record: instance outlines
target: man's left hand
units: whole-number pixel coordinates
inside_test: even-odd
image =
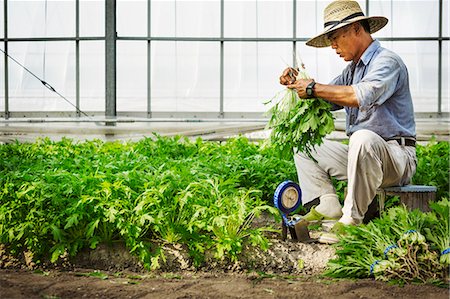
[[[306,99],[308,96],[306,92],[306,86],[314,80],[308,79],[300,79],[298,80],[297,80],[292,84],[287,85],[286,87],[289,88],[296,90],[296,91],[300,98]]]

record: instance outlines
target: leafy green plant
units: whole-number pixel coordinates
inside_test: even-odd
[[[334,123],[333,116],[330,111],[331,104],[321,99],[301,99],[295,90],[288,88],[276,94],[270,101],[265,104],[274,103],[267,113],[270,117],[267,128],[272,129],[271,134],[271,143],[285,156],[291,157],[295,148],[298,152],[303,152],[311,156],[314,145],[320,145],[324,137],[334,130]],[[301,68],[298,72],[297,78],[308,79],[305,69]]]
[[[437,188],[437,198],[450,198],[449,190],[450,160],[449,162],[450,150],[450,144],[447,142],[437,142],[434,138],[425,145],[417,145],[416,150],[418,162],[416,173],[412,180],[412,184],[422,185],[420,184],[436,186]]]
[[[66,138],[57,143],[45,138],[29,144],[14,143],[0,146],[0,243],[7,245],[12,252],[18,254],[23,250],[30,250],[37,259],[47,258],[53,262],[66,255],[75,255],[83,248],[94,248],[101,243],[123,242],[131,252],[139,257],[147,268],[157,268],[165,258],[163,244],[185,244],[197,265],[201,264],[207,251],[213,251],[217,259],[236,259],[245,244],[267,248],[268,242],[263,233],[271,227],[255,228],[251,226],[252,219],[264,211],[274,214],[274,208],[265,204],[278,182],[296,174],[294,168],[286,175],[288,162],[275,157],[273,150],[250,142],[244,138],[231,139],[224,143],[192,141],[182,137],[164,138],[157,135],[137,142],[104,142],[96,140],[76,143]]]
[[[337,258],[329,262],[329,268],[325,274],[335,277],[367,277],[372,276],[380,280],[394,280],[402,282],[428,282],[445,281],[448,276],[448,254],[444,250],[450,247],[449,240],[449,212],[450,203],[446,198],[432,205],[432,212],[426,213],[416,210],[410,212],[404,206],[392,208],[380,218],[374,220],[366,225],[345,227],[345,233],[340,235],[340,240],[336,247]]]

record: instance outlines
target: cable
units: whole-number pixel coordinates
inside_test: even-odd
[[[0,49],[0,51],[4,53],[5,55],[16,63],[24,69],[42,83],[46,88],[55,93],[58,95],[69,104],[76,109],[76,111],[82,114],[90,119],[92,119],[90,116],[81,110],[75,105],[57,91],[47,82],[42,79],[41,79],[31,71],[15,59],[4,51],[3,49]]]

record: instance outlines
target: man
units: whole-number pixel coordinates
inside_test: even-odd
[[[416,165],[414,111],[409,86],[407,69],[398,55],[380,46],[380,43],[370,35],[385,26],[388,21],[385,17],[365,17],[357,1],[337,0],[328,5],[324,11],[324,32],[308,41],[307,45],[315,47],[324,47],[331,46],[339,56],[349,63],[342,73],[329,84],[321,84],[312,80],[295,80],[289,75],[294,70],[290,68],[285,70],[280,78],[280,83],[297,91],[300,98],[322,98],[332,103],[334,111],[343,107],[346,112],[346,132],[349,137],[349,145],[326,140],[312,152],[315,162],[302,152],[295,153],[294,158],[303,195],[302,202],[306,204],[318,199],[318,204],[304,217],[308,220],[338,220],[331,232],[339,232],[343,225],[357,225],[361,223],[379,187],[408,184],[415,171]],[[348,180],[347,194],[342,209],[330,179],[330,175],[340,180]],[[324,234],[320,240],[326,243],[338,242],[333,234]]]

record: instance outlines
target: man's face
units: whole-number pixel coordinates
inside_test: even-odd
[[[350,61],[354,60],[358,52],[357,46],[358,44],[356,38],[355,31],[352,24],[341,28],[329,34],[328,37],[331,43],[331,47],[336,51],[336,53],[346,61]]]

